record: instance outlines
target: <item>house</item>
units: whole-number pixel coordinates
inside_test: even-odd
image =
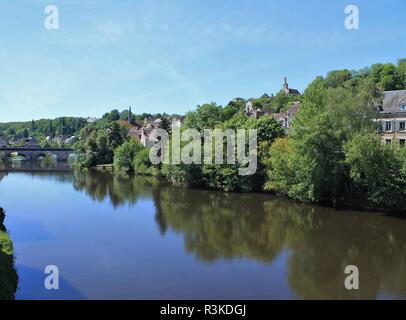
[[[25,147],[30,148],[39,148],[39,144],[35,138],[31,138],[26,144]]]
[[[273,115],[276,120],[281,124],[283,128],[287,128],[288,127],[288,123],[287,114],[285,113],[277,113]]]
[[[171,120],[171,125],[177,128],[180,128],[181,127],[185,117],[183,116],[179,116],[181,117],[173,117]]]
[[[6,140],[4,139],[6,138],[0,137],[0,148],[3,147],[3,148],[8,146],[8,144]]]
[[[398,90],[396,91],[386,91],[382,94],[384,95],[382,105],[379,106],[379,117],[378,121],[380,122],[380,133],[383,141],[387,144],[397,143],[400,146],[405,146],[406,140],[406,90]]]
[[[287,128],[291,128],[293,120],[298,112],[300,108],[301,104],[298,100],[297,102],[293,102],[293,103],[288,109],[286,113],[286,122]]]
[[[288,129],[292,127],[293,120],[296,116],[298,112],[300,109],[301,103],[299,102],[293,102],[286,112],[278,113],[274,113],[273,115],[276,120],[280,123],[284,129]]]
[[[155,144],[155,140],[150,137],[151,133],[154,129],[155,128],[145,128],[141,129],[141,134],[140,143],[145,147],[151,147]]]
[[[9,141],[9,145],[12,146],[18,145],[22,144],[22,140],[14,138],[11,138]]]
[[[128,136],[136,141],[145,147],[150,147],[154,145],[155,141],[150,137],[151,133],[155,128],[152,124],[150,124],[146,127],[144,127],[140,128],[136,126],[131,127],[128,132]]]
[[[77,139],[76,136],[72,136],[66,139],[65,140],[64,142],[68,144],[74,144],[72,143],[76,142]]]

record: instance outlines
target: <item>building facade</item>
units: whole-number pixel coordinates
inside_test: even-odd
[[[406,90],[400,90],[396,91],[388,91],[384,92],[384,97],[382,105],[379,107],[379,111],[380,131],[383,142],[387,144],[396,144],[402,147],[406,146]]]

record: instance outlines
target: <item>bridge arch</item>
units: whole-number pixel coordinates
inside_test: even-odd
[[[25,161],[26,160],[30,160],[31,159],[30,155],[24,152],[16,151],[12,152],[6,152],[5,155],[6,158],[11,159],[17,157],[23,157]]]
[[[45,158],[50,157],[53,159],[58,160],[58,159],[57,155],[51,152],[35,152],[33,156],[33,160],[42,160],[41,158],[47,159]]]

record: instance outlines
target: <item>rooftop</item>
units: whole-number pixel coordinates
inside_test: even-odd
[[[382,94],[384,94],[383,104],[382,105],[381,112],[385,113],[389,113],[406,112],[406,90],[398,90],[396,91],[386,91]]]

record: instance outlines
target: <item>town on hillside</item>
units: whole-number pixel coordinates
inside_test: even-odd
[[[383,104],[378,106],[379,110],[379,117],[375,120],[380,122],[378,129],[383,141],[387,144],[397,143],[401,146],[405,146],[406,142],[406,90],[383,91]],[[269,106],[275,97],[272,93],[271,97],[265,93],[260,99],[251,99],[236,98],[229,102],[229,104],[238,103],[245,105],[245,112],[247,116],[258,119],[267,114],[272,116],[279,122],[287,133],[292,126],[293,121],[301,106],[302,94],[296,89],[290,88],[285,76],[282,88],[280,92],[288,101],[285,111],[281,110],[276,110]],[[180,128],[185,118],[185,115],[174,115],[170,116],[166,115],[160,117],[149,114],[142,119],[136,119],[130,107],[127,113],[128,115],[126,120],[118,120],[119,124],[128,128],[128,136],[136,141],[145,147],[151,147],[155,142],[151,137],[151,133],[154,129],[175,127]],[[38,139],[34,137],[28,137],[28,132],[21,137],[15,135],[10,138],[0,135],[0,148],[9,147],[14,147],[37,148],[47,146],[72,146],[78,140],[77,131],[73,134],[51,135],[45,136],[45,143],[39,143]],[[83,126],[95,123],[101,119],[94,117],[89,117],[83,120]]]

